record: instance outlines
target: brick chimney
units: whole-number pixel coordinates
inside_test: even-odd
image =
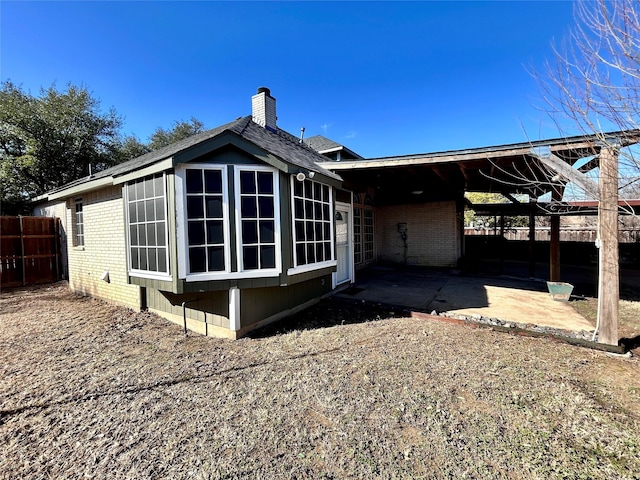
[[[252,120],[256,123],[272,131],[277,131],[276,120],[276,99],[271,96],[270,91],[267,87],[259,87],[257,93],[252,98]]]

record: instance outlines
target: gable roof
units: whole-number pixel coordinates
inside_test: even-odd
[[[345,146],[330,139],[321,135],[315,135],[317,136],[310,137],[305,141],[311,148],[322,154],[333,152],[342,151],[347,152],[355,158],[359,159],[364,158]]]
[[[340,149],[342,145],[328,138],[321,135],[315,135],[317,136],[310,137],[305,141],[309,146],[319,152]]]
[[[119,183],[116,179],[159,164],[163,170],[174,167],[177,163],[175,156],[188,156],[189,151],[193,150],[202,145],[225,134],[232,134],[247,141],[256,146],[290,166],[289,173],[294,173],[296,169],[316,172],[335,181],[341,181],[341,177],[317,164],[327,159],[308,146],[300,142],[292,135],[282,130],[274,131],[264,128],[252,121],[252,116],[245,116],[210,130],[205,131],[91,175],[74,181],[51,191],[35,200],[51,199],[60,198],[112,184]],[[146,175],[142,172],[140,176]]]

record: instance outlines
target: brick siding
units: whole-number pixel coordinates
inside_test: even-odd
[[[140,309],[140,287],[128,284],[124,209],[121,187],[117,186],[87,193],[67,199],[62,223],[65,229],[66,237],[69,277],[69,285],[72,290],[81,294],[100,298],[135,309]],[[75,198],[82,198],[84,222],[84,247],[74,246],[75,224]],[[100,278],[107,269],[109,273],[109,283]],[[60,208],[56,207],[55,211],[57,215]]]
[[[402,264],[405,263],[404,243],[398,230],[398,223],[407,223],[407,242],[406,265],[451,267],[456,265],[460,255],[461,236],[457,218],[455,201],[444,201],[425,204],[416,204],[381,207],[376,208],[375,227],[376,252],[378,261]]]

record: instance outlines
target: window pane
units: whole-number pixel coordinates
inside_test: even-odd
[[[206,271],[206,255],[204,247],[198,247],[194,248],[189,248],[189,265],[191,273],[200,273]]]
[[[331,243],[329,242],[324,242],[324,256],[325,260],[331,260]]]
[[[253,221],[242,221],[242,244],[253,244],[258,242],[257,221],[251,220]]]
[[[322,205],[321,203],[317,202],[315,202],[314,205],[314,217],[316,220],[320,220],[323,218]]]
[[[151,223],[147,224],[146,225],[147,245],[151,246],[155,246],[157,245],[155,235],[156,233],[155,224]]]
[[[139,269],[139,259],[138,257],[139,253],[139,249],[137,248],[132,248],[131,251],[131,265],[132,269]]]
[[[222,193],[222,172],[217,170],[205,170],[204,174],[205,188],[205,193]]]
[[[325,260],[323,257],[324,257],[324,253],[323,244],[321,243],[317,243],[316,246],[316,260],[317,262],[321,262]]]
[[[223,202],[221,196],[207,196],[205,201],[206,203],[206,212],[207,218],[223,218]]]
[[[134,203],[130,203],[129,206],[129,222],[132,223],[136,223],[137,221],[137,213],[136,204]]]
[[[153,221],[155,220],[154,205],[154,200],[146,200],[145,203],[146,221]]]
[[[147,258],[148,256],[148,270],[151,271],[157,271],[157,252],[155,248],[149,248]]]
[[[306,260],[306,248],[304,243],[300,243],[296,245],[297,266],[298,265],[304,265],[307,263]]]
[[[128,197],[129,201],[132,201],[136,199],[136,192],[135,183],[130,183],[127,185],[127,189]]]
[[[243,270],[258,269],[258,246],[249,246],[247,247],[243,247]]]
[[[145,198],[144,195],[144,186],[143,182],[139,181],[135,184],[136,195],[136,199],[141,199]]]
[[[256,193],[255,176],[254,172],[250,171],[240,171],[240,185],[242,194],[247,194]]]
[[[140,264],[139,266],[140,270],[148,270],[147,252],[147,248],[140,248],[139,250],[140,256],[139,254],[140,260]]]
[[[295,240],[298,241],[304,241],[305,239],[305,233],[304,222],[302,221],[296,221],[295,224]]]
[[[260,196],[258,199],[259,209],[259,213],[261,218],[274,218],[274,198],[270,197]]]
[[[329,194],[329,188],[327,185],[323,185],[322,187],[323,195],[322,199],[324,202],[328,202],[330,201]]]
[[[241,214],[243,218],[257,218],[257,213],[256,198],[254,197],[241,197]]]
[[[295,182],[294,180],[294,195],[298,197],[303,197],[304,193],[303,182],[300,182],[296,180]]]
[[[166,257],[167,249],[165,248],[159,248],[158,251],[158,270],[159,272],[168,273]]]
[[[138,244],[137,231],[137,226],[133,225],[129,227],[130,235],[130,245],[133,246],[137,246]]]
[[[223,232],[223,222],[220,220],[216,220],[212,221],[206,221],[207,229],[207,244],[220,244],[224,243]]]
[[[144,201],[140,201],[136,203],[137,213],[137,221],[139,222],[143,222],[146,220],[145,219]]]
[[[188,221],[188,241],[189,245],[201,245],[205,244],[204,221]]]
[[[314,210],[313,203],[314,202],[306,200],[308,201],[305,201],[305,218],[309,219],[313,219],[314,218],[313,214]]]
[[[160,221],[165,219],[164,204],[164,198],[156,198],[155,201],[155,207],[156,221]]]
[[[331,237],[330,229],[331,227],[330,223],[326,222],[324,224],[323,222],[324,235],[323,239],[330,239]]]
[[[164,177],[161,175],[154,177],[154,192],[156,197],[159,197],[164,196],[164,190],[163,185]]]
[[[151,198],[155,196],[154,191],[153,177],[148,177],[143,180],[145,191],[145,198]]]
[[[304,196],[309,199],[313,198],[313,188],[312,183],[310,180],[306,180],[302,183],[304,183]]]
[[[275,226],[274,221],[260,221],[260,243],[275,243]]]
[[[187,196],[187,216],[189,219],[202,218],[204,217],[204,210],[202,197],[198,196]]]
[[[224,271],[225,267],[224,262],[224,247],[220,246],[213,247],[208,247],[208,271]]]
[[[273,174],[270,172],[257,172],[258,186],[258,194],[273,194]]]
[[[312,243],[308,243],[307,246],[307,262],[310,263],[314,263],[316,262],[315,257],[315,253],[314,244]]]
[[[202,170],[188,169],[186,171],[186,193],[202,193],[203,191]]]
[[[271,245],[267,246],[260,246],[260,268],[275,268],[275,246]]]
[[[321,200],[322,198],[322,185],[319,183],[314,183],[313,185],[314,191],[313,198],[316,200]]]
[[[316,241],[320,241],[324,239],[323,236],[323,224],[319,222],[315,222],[315,239]]]
[[[322,219],[325,220],[331,220],[330,215],[330,208],[328,204],[323,204],[322,206],[323,210],[323,214]]]
[[[306,221],[308,222],[305,222],[306,238],[307,241],[313,241],[314,239],[314,222],[310,221]]]
[[[166,246],[166,239],[165,224],[166,223],[162,222],[160,223],[156,223],[156,245],[161,246]]]
[[[144,225],[139,225],[137,226],[138,232],[138,245],[143,246],[147,245],[146,232],[146,226]]]
[[[304,219],[304,201],[301,199],[294,199],[294,218],[299,219]]]

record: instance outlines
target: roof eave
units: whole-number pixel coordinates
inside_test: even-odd
[[[93,180],[92,180],[55,192],[43,195],[42,197],[47,197],[46,199],[50,201],[65,198],[101,188],[114,185],[114,180],[112,176],[108,176]]]

